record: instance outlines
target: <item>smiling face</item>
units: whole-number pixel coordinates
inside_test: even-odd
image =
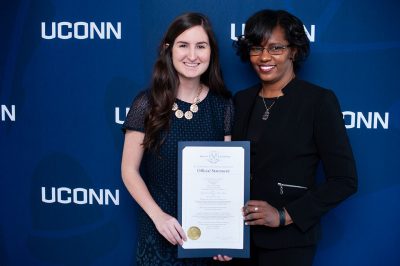
[[[209,43],[209,39],[205,31],[202,26],[195,26],[187,30],[182,33],[176,38],[172,48],[172,59],[174,67],[178,74],[180,80],[185,79],[200,79],[200,76],[207,70],[210,63],[210,59],[211,51]]]
[[[289,46],[284,50],[282,54],[278,55],[270,55],[266,49],[259,55],[250,55],[250,61],[253,67],[264,85],[282,86],[286,85],[294,76],[293,62],[292,60],[295,54],[295,50]],[[269,39],[261,44],[261,46],[266,47],[270,47],[275,45],[284,46],[290,45],[289,44],[285,37],[285,34],[282,28],[278,26],[273,30]]]

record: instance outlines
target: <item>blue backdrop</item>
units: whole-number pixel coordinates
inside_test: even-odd
[[[299,73],[300,77],[333,90],[339,98],[358,166],[360,191],[323,218],[323,238],[318,249],[315,265],[400,265],[400,228],[397,224],[399,220],[400,185],[398,152],[400,145],[400,98],[398,66],[400,59],[400,30],[398,16],[399,2],[394,0],[335,1],[199,0],[184,1],[176,0],[155,1],[113,0],[60,1],[50,0],[8,0],[0,3],[0,250],[0,265],[134,265],[136,242],[136,204],[127,192],[121,181],[120,164],[123,136],[120,127],[133,96],[148,85],[159,42],[168,25],[174,17],[188,10],[206,13],[212,21],[219,43],[225,81],[233,92],[248,87],[257,81],[249,66],[240,62],[232,47],[232,36],[241,34],[242,25],[251,14],[263,8],[286,9],[302,19],[311,41],[311,55]]]

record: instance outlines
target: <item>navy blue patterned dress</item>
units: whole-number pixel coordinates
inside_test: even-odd
[[[198,104],[199,111],[193,114],[191,121],[184,118],[178,119],[171,110],[171,123],[169,132],[163,132],[162,137],[166,136],[165,141],[161,147],[159,155],[149,152],[145,152],[142,163],[142,176],[150,192],[154,199],[163,211],[177,218],[177,147],[178,141],[223,141],[225,135],[230,135],[231,131],[233,116],[233,105],[231,100],[223,98],[214,94],[210,91],[205,99]],[[152,221],[144,211],[140,208],[138,220],[139,232],[136,259],[137,265],[149,265],[153,266],[160,265],[170,266],[191,265],[210,265],[217,264],[210,259],[177,259],[177,247],[172,245],[160,234],[159,234]],[[133,102],[122,129],[144,132],[144,119],[149,110],[149,91],[144,91],[137,96]],[[179,100],[175,101],[183,112],[189,110],[190,104]]]

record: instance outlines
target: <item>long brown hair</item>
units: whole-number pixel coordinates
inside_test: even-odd
[[[174,20],[169,27],[159,47],[159,55],[153,70],[151,85],[150,104],[150,110],[145,120],[145,135],[143,145],[146,150],[158,151],[164,140],[160,138],[160,132],[169,128],[171,113],[171,109],[176,97],[176,92],[179,85],[179,78],[172,61],[172,47],[176,39],[180,34],[189,29],[196,26],[202,26],[208,36],[211,51],[209,68],[200,76],[200,81],[211,89],[209,90],[225,97],[229,97],[230,93],[226,88],[223,81],[219,60],[217,43],[209,21],[203,14],[197,13],[185,13]]]

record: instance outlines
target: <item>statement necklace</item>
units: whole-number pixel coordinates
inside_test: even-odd
[[[185,119],[190,120],[193,118],[193,113],[197,113],[199,109],[197,104],[200,102],[200,96],[202,89],[202,87],[201,84],[197,95],[194,99],[193,102],[190,107],[190,110],[186,111],[185,113],[181,110],[180,110],[178,105],[175,101],[172,107],[172,111],[174,111],[177,118],[180,119],[183,117],[185,117]]]

